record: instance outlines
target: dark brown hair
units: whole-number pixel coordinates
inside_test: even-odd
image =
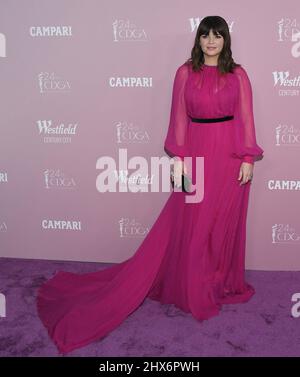
[[[188,64],[192,64],[193,71],[198,71],[202,66],[204,62],[204,55],[200,45],[200,35],[208,35],[210,30],[216,35],[221,34],[224,39],[224,44],[221,52],[218,58],[218,68],[221,73],[233,72],[233,69],[238,66],[241,66],[241,64],[235,63],[232,57],[231,44],[231,39],[228,25],[226,21],[220,16],[208,16],[203,18],[198,27],[195,38],[194,45],[191,51],[191,57],[184,63]]]

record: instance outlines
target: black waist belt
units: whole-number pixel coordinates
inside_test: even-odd
[[[220,122],[233,119],[234,117],[232,114],[231,116],[227,116],[219,118],[194,118],[190,117],[190,119],[193,121],[191,122],[205,123]]]

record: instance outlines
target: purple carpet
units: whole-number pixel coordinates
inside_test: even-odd
[[[300,272],[246,271],[246,279],[256,290],[254,297],[247,303],[236,305],[224,305],[220,315],[199,323],[189,314],[182,312],[173,305],[163,305],[146,297],[142,305],[135,311],[117,328],[106,337],[87,346],[70,353],[64,357],[81,356],[163,356],[300,356],[300,318],[294,318],[291,314],[292,303],[291,298],[293,294],[300,291]],[[35,299],[37,290],[41,283],[52,276],[55,271],[60,270],[82,273],[96,271],[110,266],[110,264],[15,259],[11,258],[0,258],[0,291],[6,297],[6,317],[0,317],[0,356],[59,356],[56,347],[49,338],[46,330],[37,316]]]

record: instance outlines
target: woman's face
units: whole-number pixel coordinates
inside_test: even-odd
[[[218,33],[217,32],[217,37],[213,32],[211,28],[208,35],[204,35],[204,34],[200,36],[200,45],[203,52],[203,53],[207,55],[207,57],[214,57],[219,55],[220,54],[224,44],[224,39],[222,35]]]

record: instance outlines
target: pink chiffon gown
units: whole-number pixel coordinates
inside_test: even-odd
[[[165,304],[171,304],[192,315],[199,321],[207,319],[218,314],[223,304],[242,303],[248,301],[255,292],[253,287],[244,280],[245,264],[246,219],[251,181],[241,186],[238,178],[240,166],[243,161],[253,164],[264,152],[256,143],[251,84],[245,69],[241,66],[235,68],[232,73],[221,74],[217,66],[203,65],[199,71],[194,72],[188,62],[178,67],[174,78],[169,125],[164,146],[169,157],[204,156],[204,199],[197,203],[185,203],[185,197],[192,194],[172,191],[154,224],[133,256],[126,261],[96,272],[80,274],[60,271],[39,287],[37,298],[38,313],[60,353],[67,353],[105,336],[120,324],[131,313],[137,309],[147,297]],[[190,118],[219,118],[231,115],[235,118],[219,122],[197,123]]]

